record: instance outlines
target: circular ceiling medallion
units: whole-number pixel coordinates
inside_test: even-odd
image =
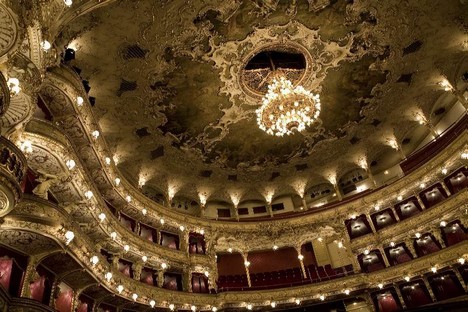
[[[268,92],[268,85],[271,81],[276,70],[280,70],[293,85],[298,85],[310,74],[312,58],[306,48],[294,42],[282,42],[280,43],[272,43],[259,47],[248,54],[243,63],[243,66],[239,73],[239,80],[243,90],[248,96],[258,99],[260,99]]]

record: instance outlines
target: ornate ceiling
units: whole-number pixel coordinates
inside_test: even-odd
[[[452,104],[436,102],[445,92],[436,84],[445,76],[453,78],[465,62],[463,32],[465,28],[460,1],[426,1],[391,3],[371,0],[351,1],[340,0],[278,1],[168,1],[120,0],[77,18],[63,28],[55,45],[76,48],[76,59],[71,61],[91,87],[89,95],[96,99],[93,110],[108,144],[115,153],[119,168],[130,181],[146,180],[145,192],[153,197],[160,193],[165,194],[169,186],[177,190],[177,194],[198,201],[198,192],[203,192],[212,200],[230,201],[232,191],[243,193],[243,199],[262,199],[265,188],[276,189],[275,196],[294,192],[293,184],[298,180],[306,180],[309,187],[324,182],[329,174],[342,175],[357,167],[357,158],[365,156],[374,173],[383,170],[399,161],[399,154],[385,145],[386,138],[394,135],[400,143],[407,138],[403,151],[412,152],[429,132],[412,119],[411,111],[418,107],[431,121],[436,121],[435,109]],[[280,138],[270,136],[258,129],[255,116],[261,97],[261,84],[271,69],[246,70],[246,66],[258,53],[265,52],[293,51],[305,58],[305,69],[288,71],[294,81],[321,95],[322,111],[318,122],[302,133]]]

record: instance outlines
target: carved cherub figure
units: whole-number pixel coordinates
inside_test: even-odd
[[[48,192],[51,187],[59,183],[60,182],[65,182],[68,176],[67,174],[61,174],[57,175],[49,174],[43,171],[39,170],[38,169],[39,177],[35,181],[40,182],[33,190],[32,192],[36,195],[42,198],[47,200],[48,198]]]

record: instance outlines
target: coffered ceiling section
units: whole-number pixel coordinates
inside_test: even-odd
[[[411,120],[409,111],[418,105],[429,118],[435,118],[433,111],[436,101],[444,92],[436,83],[445,76],[452,78],[463,59],[463,5],[458,1],[430,1],[324,0],[281,1],[277,0],[184,1],[119,0],[78,18],[64,27],[56,42],[59,47],[68,46],[76,49],[76,59],[69,63],[79,69],[82,77],[90,83],[90,96],[97,98],[93,108],[108,144],[115,152],[121,171],[131,180],[143,179],[155,189],[165,192],[170,184],[177,184],[179,193],[195,200],[198,189],[208,189],[212,199],[229,199],[228,192],[231,188],[259,189],[270,183],[280,190],[291,191],[290,187],[281,186],[299,177],[306,179],[309,185],[321,183],[329,170],[343,174],[357,167],[356,160],[359,155],[366,155],[369,164],[379,157],[379,170],[398,162],[398,153],[390,148],[382,158],[386,136],[395,135],[400,142],[409,136],[405,149],[411,152],[427,134],[417,122]],[[259,106],[272,70],[271,64],[285,72],[290,79],[321,96],[322,110],[318,121],[301,133],[281,138],[268,135],[259,129],[256,123],[255,111]]]

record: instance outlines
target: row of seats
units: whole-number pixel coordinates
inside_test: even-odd
[[[345,276],[355,273],[353,271],[352,265],[336,268],[332,268],[331,265],[319,266],[313,265],[305,266],[306,276],[303,276],[302,270],[298,267],[282,270],[269,272],[255,273],[250,273],[251,287],[249,288],[246,274],[238,275],[228,275],[220,276],[217,282],[218,286],[218,291],[241,290],[246,289],[276,288],[320,282]]]

